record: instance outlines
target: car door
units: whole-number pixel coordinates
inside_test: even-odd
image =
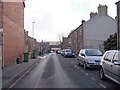
[[[103,61],[102,62],[103,66],[105,73],[104,71],[105,75],[110,76],[111,76],[111,72],[112,74],[111,70],[112,60],[115,53],[111,52],[110,52],[106,53],[106,54]]]
[[[120,61],[119,63],[120,57],[120,53],[116,52],[114,57],[112,61],[111,68],[111,73],[112,71],[111,76],[111,77],[117,81],[119,81],[120,83]],[[117,65],[117,63],[118,63],[118,64]]]

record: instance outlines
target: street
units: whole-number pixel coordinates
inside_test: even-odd
[[[81,66],[79,66],[78,67],[76,58],[65,58],[58,54],[54,53],[50,53],[40,60],[40,62],[33,68],[25,74],[19,79],[14,83],[12,84],[10,88],[114,88],[118,87],[118,85],[111,81],[107,79],[104,81],[100,80],[99,77],[98,73],[98,69],[90,69],[86,70]]]

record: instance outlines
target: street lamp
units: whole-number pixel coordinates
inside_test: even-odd
[[[32,22],[32,36],[34,39],[34,23],[36,22]]]

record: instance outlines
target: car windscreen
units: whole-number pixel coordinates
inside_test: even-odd
[[[69,49],[68,49],[66,50],[64,51],[66,52],[73,52]]]
[[[102,52],[101,52],[98,50],[86,50],[85,52],[87,56],[102,56],[103,55]]]

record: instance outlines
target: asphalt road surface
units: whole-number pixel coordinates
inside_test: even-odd
[[[81,66],[79,66],[78,67],[76,58],[65,58],[62,56],[58,54],[54,53],[50,53],[43,58],[41,60],[31,71],[25,72],[27,73],[23,76],[13,84],[12,84],[10,88],[118,88],[119,85],[118,85],[111,81],[107,79],[104,81],[100,80],[99,77],[98,73],[98,69],[90,69],[86,70]]]

